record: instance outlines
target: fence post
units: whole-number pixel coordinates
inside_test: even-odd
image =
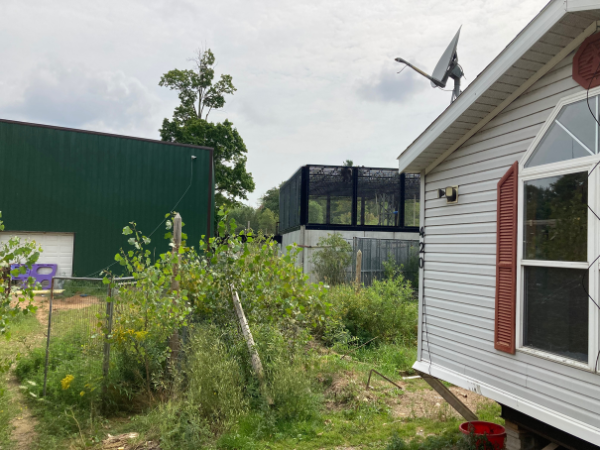
[[[360,290],[361,280],[362,260],[362,251],[359,249],[357,253],[356,262],[356,281],[355,279],[356,286],[356,290]]]
[[[182,240],[182,217],[178,212],[173,219],[173,227],[172,240],[173,244],[172,253],[176,258],[177,261],[173,268],[173,273],[171,285],[171,290],[179,293],[180,287],[180,282],[176,279],[179,271],[179,250]],[[176,328],[170,338],[169,345],[171,352],[171,364],[174,364],[179,355],[179,334]]]
[[[106,305],[106,331],[104,337],[103,360],[103,393],[106,394],[108,381],[110,357],[110,346],[109,337],[112,333],[112,327],[114,304],[112,297],[113,291],[112,285],[115,280],[111,279],[111,283],[108,285]]]
[[[49,303],[48,321],[46,349],[45,360],[44,377],[42,398],[46,396],[47,376],[49,360],[49,348],[51,333],[52,304],[54,292],[54,276],[51,281],[51,285]]]

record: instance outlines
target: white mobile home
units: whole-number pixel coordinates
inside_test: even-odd
[[[422,256],[419,289],[419,350],[415,369],[482,394],[500,403],[513,437],[508,448],[518,448],[518,439],[530,431],[570,449],[598,448],[600,444],[600,142],[598,119],[600,108],[600,0],[552,0],[440,116],[398,157],[400,172],[421,174]],[[443,195],[447,187],[456,189],[458,202],[451,203]]]

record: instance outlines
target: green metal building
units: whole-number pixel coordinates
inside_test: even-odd
[[[182,215],[188,245],[197,247],[202,235],[211,236],[214,213],[214,171],[213,150],[209,148],[4,120],[0,120],[0,206],[6,231],[0,234],[0,241],[16,234],[35,239],[45,249],[40,262],[59,264],[58,275],[91,276],[114,262],[114,255],[122,248],[128,248],[127,238],[121,234],[123,227],[133,221],[146,236],[155,231],[149,248],[156,257],[168,249],[163,222],[166,214],[174,210]]]

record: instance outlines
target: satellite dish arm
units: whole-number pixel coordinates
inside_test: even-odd
[[[399,58],[395,58],[395,61],[406,65],[420,74],[428,79],[437,86],[441,87],[445,87],[445,84],[434,78],[420,69],[416,67],[402,58],[398,57]]]

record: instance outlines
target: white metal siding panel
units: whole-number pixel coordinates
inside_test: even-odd
[[[43,250],[38,261],[39,264],[57,264],[57,276],[72,276],[74,240],[74,233],[46,233],[42,232],[38,233],[14,232],[5,231],[0,233],[0,242],[6,242],[13,236],[17,236],[24,240],[28,240],[35,241]]]
[[[597,416],[600,411],[600,376],[520,352],[511,355],[494,350],[493,332],[496,250],[496,187],[499,180],[513,163],[521,158],[560,98],[584,90],[571,79],[572,54],[536,83],[506,109],[432,171],[425,179],[425,264],[423,278],[422,334],[421,339],[422,359],[442,368],[454,371],[497,389],[527,401],[600,429]],[[437,199],[437,189],[454,185],[459,185],[459,204],[447,206],[444,199]],[[538,46],[538,51],[546,46],[553,52],[558,38],[554,36]],[[570,23],[563,23],[565,32],[569,32]],[[511,77],[505,77],[504,82],[511,82]]]

